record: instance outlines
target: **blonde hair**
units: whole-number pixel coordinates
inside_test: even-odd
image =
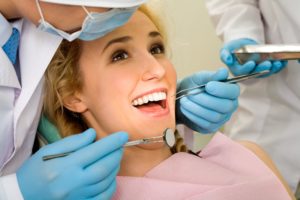
[[[57,127],[61,135],[65,137],[72,134],[81,132],[87,128],[86,124],[84,122],[78,114],[72,112],[64,107],[63,100],[75,94],[76,91],[80,91],[82,87],[82,79],[80,75],[79,61],[81,53],[81,48],[80,41],[78,40],[70,42],[64,40],[59,47],[53,58],[50,63],[45,73],[45,90],[44,103],[43,108],[45,116]]]
[[[65,99],[75,94],[76,91],[81,91],[83,82],[80,72],[79,64],[79,60],[81,56],[81,42],[78,40],[71,42],[64,40],[59,47],[48,67],[45,73],[45,91],[43,111],[45,116],[57,127],[62,137],[66,137],[75,133],[79,133],[89,128],[80,115],[65,108],[63,103]],[[150,12],[149,8],[146,6],[142,6],[138,9],[149,17],[161,33],[164,39],[166,38],[166,32],[164,29],[157,16]],[[179,134],[176,134],[178,142],[178,146],[172,148],[175,149],[180,150],[186,149],[182,141],[179,137]]]

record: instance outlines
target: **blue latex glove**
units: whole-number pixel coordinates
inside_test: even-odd
[[[176,116],[178,124],[184,124],[190,128],[198,132],[203,133],[209,133],[216,132],[225,122],[229,120],[233,112],[237,109],[238,103],[237,99],[240,92],[238,84],[232,84],[220,82],[216,82],[219,80],[225,80],[228,76],[228,70],[224,68],[219,70],[216,72],[200,72],[192,75],[182,80],[178,85],[177,91],[188,88],[207,83],[205,91],[199,94],[187,96],[177,100],[176,105]]]
[[[89,129],[83,133],[68,137],[46,146],[41,149],[25,162],[17,172],[17,178],[20,188],[25,200],[53,200],[96,199],[110,199],[116,188],[116,182],[115,178],[119,170],[120,162],[123,152],[123,145],[127,142],[128,138],[127,133],[121,132],[116,133],[95,142],[96,133],[93,129]],[[45,161],[41,160],[43,156],[67,152],[76,151],[67,156]]]
[[[220,52],[220,57],[223,62],[227,65],[230,70],[235,76],[248,74],[250,73],[259,72],[265,70],[270,70],[270,73],[260,77],[266,77],[271,75],[277,73],[286,67],[287,63],[287,61],[265,61],[257,65],[254,61],[249,61],[242,65],[239,64],[235,57],[231,52],[243,46],[248,45],[257,44],[257,42],[253,40],[249,39],[239,39],[228,42],[224,45]]]

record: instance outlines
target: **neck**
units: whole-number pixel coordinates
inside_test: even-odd
[[[171,156],[171,152],[169,148],[165,145],[160,145],[162,146],[155,149],[150,149],[142,148],[138,146],[129,147],[125,147],[124,154],[121,164],[121,167],[118,175],[123,176],[143,176],[150,170],[166,159]]]
[[[0,2],[0,12],[8,21],[11,20],[17,19],[21,17],[13,1],[11,0],[3,0],[1,1]]]

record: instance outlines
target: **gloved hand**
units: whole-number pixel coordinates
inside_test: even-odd
[[[240,65],[235,57],[231,52],[243,46],[248,45],[257,44],[257,42],[253,40],[249,39],[239,39],[228,42],[224,45],[220,52],[220,57],[222,61],[226,64],[232,73],[236,76],[240,75],[244,75],[265,70],[270,70],[270,73],[260,77],[266,77],[271,75],[277,73],[286,67],[287,63],[287,61],[265,61],[261,63],[257,64],[253,61],[249,61],[242,65]]]
[[[219,70],[216,72],[200,72],[192,75],[184,79],[178,84],[177,91],[184,89],[190,88],[199,85],[207,83],[206,87],[204,92],[194,95],[190,95],[177,100],[176,105],[176,116],[177,124],[184,124],[190,128],[198,132],[203,133],[209,133],[216,132],[225,122],[229,120],[233,112],[237,109],[239,92],[240,92],[238,84],[232,84],[220,82],[216,82],[219,80],[225,80],[228,76],[228,70],[224,68]]]
[[[83,199],[110,199],[116,188],[116,182],[115,178],[119,170],[120,162],[123,152],[122,146],[128,141],[128,133],[120,132],[113,134],[98,141],[94,142],[96,135],[94,129],[89,129],[83,133],[68,137],[46,146],[41,149],[25,162],[17,172],[17,178],[19,186],[25,200],[37,200],[41,199],[48,200],[55,200],[62,199],[66,200]],[[67,152],[76,151],[67,156],[44,161],[42,159],[43,156]]]

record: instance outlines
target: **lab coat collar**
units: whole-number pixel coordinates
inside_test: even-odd
[[[4,66],[0,66],[0,86],[17,88],[20,89],[21,87],[16,73],[13,65],[6,54],[2,48],[0,48],[0,63]],[[0,14],[0,24],[4,26],[0,28],[0,36],[1,34],[0,44],[4,45],[4,44],[10,36],[12,31],[12,27],[14,27],[18,29],[21,35],[21,29],[23,22],[23,20],[19,20],[11,24],[7,22],[5,18]],[[2,31],[4,32],[3,36],[2,38],[2,34],[1,30]]]
[[[22,90],[16,105],[15,121],[17,124],[17,120],[28,103],[31,97],[35,91],[39,84],[42,84],[41,80],[48,65],[62,40],[62,38],[58,36],[38,30],[35,25],[25,19],[22,30],[23,30],[20,40],[19,55],[21,76],[22,82]]]

